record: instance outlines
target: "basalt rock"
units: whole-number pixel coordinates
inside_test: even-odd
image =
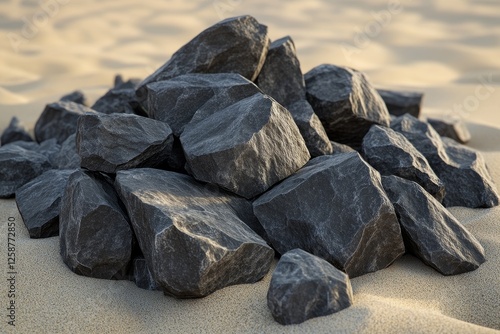
[[[14,142],[19,141],[23,141],[32,142],[33,140],[26,127],[21,123],[17,117],[13,117],[7,128],[3,132],[0,139],[1,145],[5,145]]]
[[[62,144],[59,151],[55,157],[55,161],[57,162],[57,169],[75,169],[80,168],[81,163],[81,159],[77,152],[76,141],[76,134],[73,134],[66,139]]]
[[[332,148],[333,152],[332,154],[342,153],[357,152],[353,148],[347,145],[339,143],[332,141],[330,141]]]
[[[162,290],[155,281],[146,263],[146,260],[142,257],[140,258],[136,258],[132,261],[133,265],[133,280],[137,287],[148,290]]]
[[[93,104],[91,108],[96,111],[107,114],[120,113],[131,114],[135,114],[134,105],[138,103],[135,96],[135,88],[126,88],[125,82],[124,84],[118,86],[119,88],[114,88],[108,91]],[[125,88],[121,88],[122,86]]]
[[[70,102],[79,103],[77,104],[87,105],[85,96],[82,91],[77,90],[73,92],[65,95],[60,98],[60,101]]]
[[[433,127],[440,136],[447,137],[453,139],[458,142],[462,144],[466,144],[471,138],[470,132],[469,132],[465,123],[461,120],[452,118],[448,119],[428,118],[427,120],[429,124]]]
[[[417,92],[388,90],[378,89],[377,91],[380,95],[385,103],[390,114],[396,116],[401,116],[407,113],[417,118],[419,117],[421,108],[421,104],[423,99],[423,93]]]

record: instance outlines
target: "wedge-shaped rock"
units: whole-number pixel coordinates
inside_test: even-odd
[[[187,125],[180,138],[186,157],[188,168],[192,174],[197,180],[216,184],[245,198],[251,198],[262,193],[278,182],[289,176],[305,164],[310,158],[306,145],[300,133],[289,112],[275,101],[267,96],[259,93],[205,117],[198,121],[193,121]]]
[[[76,134],[73,134],[66,139],[62,144],[59,151],[56,155],[55,160],[57,163],[57,169],[71,169],[80,168],[81,164],[81,159],[77,152],[76,143]]]
[[[229,285],[257,282],[267,273],[274,258],[274,252],[264,241],[239,219],[235,212],[221,197],[219,193],[215,193],[189,176],[172,172],[146,168],[117,172],[115,186],[130,215],[133,227],[147,264],[155,280],[165,293],[180,298],[202,297]]]
[[[404,91],[399,91],[378,89],[377,91],[380,95],[385,103],[390,114],[396,116],[401,116],[407,113],[417,118],[419,117],[423,98],[423,93],[418,92]]]
[[[122,114],[105,114],[89,113],[82,116],[78,123],[76,139],[77,152],[81,158],[81,166],[90,170],[111,173],[121,170],[140,167],[155,167],[162,166],[166,161],[172,150],[173,138],[171,129],[166,123],[136,115]]]
[[[137,287],[148,290],[162,290],[155,281],[148,267],[147,268],[146,260],[142,257],[140,258],[136,258],[132,261],[133,263],[133,280]]]
[[[66,140],[70,135],[76,133],[77,123],[80,116],[87,112],[92,113],[96,113],[93,110],[81,104],[73,102],[60,101],[47,105],[37,121],[35,127],[35,137],[38,142],[42,142],[49,139],[55,138],[58,144],[60,144]]]
[[[305,75],[307,98],[316,113],[323,124],[327,134],[331,140],[356,148],[360,147],[363,138],[373,124],[389,126],[390,122],[390,117],[386,107],[381,97],[371,85],[363,73],[350,68],[324,64],[314,68]]]
[[[471,139],[471,135],[467,128],[466,124],[460,119],[455,118],[445,119],[431,118],[426,119],[431,126],[436,130],[440,136],[451,138],[460,143],[465,144]]]
[[[383,175],[395,175],[418,183],[441,203],[445,194],[444,185],[434,172],[425,157],[401,134],[389,128],[377,126],[373,126],[363,140],[362,150],[364,158],[376,169]]]
[[[484,250],[477,239],[458,221],[454,218],[452,214],[422,188],[417,183],[394,176],[383,176],[382,182],[387,194],[393,203],[402,229],[406,249],[424,262],[444,275],[453,275],[475,270],[485,261]]]
[[[141,101],[145,98],[144,91],[145,85],[153,82],[170,79],[177,76],[190,73],[238,73],[252,81],[256,79],[264,63],[269,46],[269,39],[267,35],[267,27],[258,23],[256,19],[247,15],[224,20],[206,29],[176,52],[171,59],[141,83],[137,90],[137,95]]]
[[[345,272],[352,278],[387,267],[405,252],[400,228],[394,210],[381,185],[380,174],[363,160],[357,152],[317,157],[311,160],[305,167],[270,190],[254,201],[254,212],[266,231],[275,249],[281,254],[295,248],[300,248],[324,259]]]
[[[65,264],[74,272],[80,275],[105,279],[121,279],[126,277],[132,254],[134,237],[127,215],[124,211],[109,178],[95,172],[89,172],[77,171],[70,176],[62,199],[59,228],[60,234],[60,253]]]
[[[3,132],[0,139],[1,145],[5,145],[14,142],[19,141],[23,141],[32,142],[33,140],[28,132],[27,128],[21,123],[17,117],[13,117],[7,128]]]
[[[355,152],[355,150],[349,146],[344,144],[339,143],[332,141],[330,141],[332,147],[333,153],[334,154],[340,153],[344,153]]]
[[[452,140],[441,139],[437,132],[427,123],[419,120],[407,114],[399,117],[391,123],[391,127],[405,136],[425,157],[436,174],[444,184],[446,192],[443,202],[445,207],[462,206],[473,208],[484,207],[492,207],[499,204],[499,198],[494,184],[481,154]]]
[[[86,105],[86,100],[85,96],[82,91],[77,90],[73,92],[65,95],[60,98],[60,101],[70,102],[74,102],[79,104]]]
[[[315,317],[324,316],[338,312],[352,305],[353,301],[353,294],[349,277],[326,261],[300,249],[294,249],[284,254],[279,261],[273,274],[267,296],[267,303],[275,320],[283,325],[298,324]]]
[[[45,238],[58,235],[59,231],[59,219],[61,199],[63,195],[69,176],[76,170],[49,170],[31,181],[16,191],[16,203],[31,238]]]

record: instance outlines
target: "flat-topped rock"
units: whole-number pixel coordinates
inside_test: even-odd
[[[33,140],[26,127],[21,123],[17,117],[13,117],[7,127],[3,132],[0,139],[1,145],[5,145],[14,142],[19,141],[23,141],[32,142]]]
[[[419,92],[403,91],[377,89],[377,91],[380,95],[385,103],[390,114],[396,116],[401,116],[407,113],[417,118],[418,118],[420,114],[421,106],[424,94]]]
[[[465,144],[470,141],[471,135],[467,128],[466,124],[461,119],[457,118],[451,118],[447,119],[441,118],[427,118],[427,122],[433,127],[440,136],[447,137],[452,139],[462,144]]]

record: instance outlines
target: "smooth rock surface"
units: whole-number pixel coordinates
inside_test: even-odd
[[[76,133],[70,136],[61,144],[59,152],[56,154],[55,159],[58,169],[71,169],[80,168],[81,164],[81,159],[77,152],[76,141]]]
[[[33,140],[26,127],[21,123],[17,117],[13,117],[10,122],[7,128],[6,127],[1,136],[0,141],[1,145],[5,145],[14,142],[19,141],[23,141],[32,142]]]
[[[396,116],[401,116],[407,113],[411,115],[416,118],[418,118],[420,114],[421,106],[424,94],[419,92],[403,91],[387,90],[381,89],[377,89],[377,91],[380,95],[385,103],[390,114]]]
[[[77,90],[73,92],[65,95],[60,98],[60,101],[70,102],[79,103],[77,104],[87,105],[85,96],[83,92],[78,90]]]
[[[349,277],[326,261],[300,249],[294,249],[284,254],[280,259],[273,273],[267,296],[267,303],[275,320],[283,325],[298,324],[315,317],[324,316],[341,311],[353,304],[353,294]]]
[[[132,260],[133,266],[133,280],[137,287],[148,290],[162,290],[155,281],[146,263],[146,261],[143,257],[141,258],[136,258]]]
[[[324,259],[345,272],[352,278],[387,267],[404,253],[404,247],[400,229],[394,210],[381,185],[380,174],[363,160],[357,152],[316,157],[303,168],[258,198],[253,202],[255,214],[266,231],[275,249],[281,254],[295,248],[300,248]]]
[[[476,238],[445,208],[422,188],[417,183],[394,176],[383,176],[382,182],[387,194],[393,203],[402,229],[406,249],[424,262],[444,275],[456,275],[477,269],[485,260],[484,249]]]
[[[467,128],[466,124],[460,119],[456,119],[452,118],[448,119],[427,118],[427,122],[433,127],[440,136],[447,137],[453,139],[461,144],[465,144],[470,141],[471,135]]]

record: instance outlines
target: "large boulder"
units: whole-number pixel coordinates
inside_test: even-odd
[[[423,98],[423,93],[417,92],[405,91],[401,91],[378,89],[377,91],[382,98],[387,107],[390,114],[396,116],[401,116],[407,113],[417,118],[419,117]]]
[[[427,118],[427,122],[433,127],[440,136],[447,137],[453,139],[461,144],[465,144],[471,139],[471,135],[467,128],[466,124],[459,118],[453,118]]]
[[[255,214],[264,228],[274,248],[281,254],[295,248],[300,248],[324,259],[345,272],[352,278],[387,267],[405,252],[400,228],[393,208],[382,187],[379,173],[365,162],[357,152],[317,157],[311,160],[306,166],[258,198],[253,202]]]
[[[19,141],[23,141],[32,142],[33,140],[30,135],[27,128],[21,123],[17,117],[13,117],[7,128],[3,132],[1,136],[0,141],[1,145],[5,145],[14,142]]]

